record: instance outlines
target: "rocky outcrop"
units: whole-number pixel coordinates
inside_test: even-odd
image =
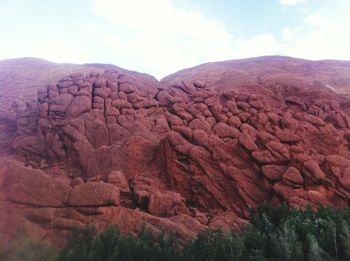
[[[48,84],[57,82],[59,79],[73,73],[88,73],[91,71],[98,72],[102,72],[108,69],[116,69],[117,67],[113,65],[97,64],[85,64],[81,65],[71,64],[59,64],[50,62],[42,59],[32,58],[20,58],[16,59],[0,60],[0,150],[5,150],[9,147],[9,143],[15,138],[14,133],[21,131],[27,133],[35,132],[35,123],[37,118],[37,114],[35,110],[33,112],[32,107],[37,107],[36,103],[38,90],[44,87]],[[20,121],[17,120],[18,117],[22,117]]]
[[[39,90],[37,101],[16,116],[16,126],[6,151],[1,154],[0,174],[1,198],[0,230],[9,237],[19,228],[56,240],[64,238],[70,229],[83,227],[92,222],[102,229],[110,224],[118,224],[124,231],[135,232],[144,225],[155,231],[163,230],[175,234],[182,240],[189,239],[205,228],[240,229],[249,217],[249,209],[267,201],[277,204],[284,202],[298,208],[322,205],[347,206],[350,195],[349,106],[346,85],[336,85],[334,70],[347,72],[350,67],[349,63],[311,62],[278,57],[208,64],[182,71],[158,81],[149,75],[117,69],[82,74],[74,73]],[[263,71],[271,64],[271,72]],[[335,90],[328,88],[333,83]],[[314,68],[322,68],[317,73]],[[319,82],[314,81],[319,76]]]

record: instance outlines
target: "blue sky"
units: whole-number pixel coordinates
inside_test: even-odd
[[[344,0],[133,0],[0,0],[0,59],[31,56],[42,58],[57,62],[88,63],[90,62],[111,63],[127,68],[152,74],[160,78],[181,69],[206,62],[251,57],[263,55],[285,55],[310,59],[350,59],[350,36],[348,27],[350,27],[350,0]]]

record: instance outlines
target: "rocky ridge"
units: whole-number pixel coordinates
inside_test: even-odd
[[[93,222],[99,229],[116,223],[126,232],[136,232],[144,225],[155,231],[163,230],[175,234],[183,241],[192,238],[205,227],[239,229],[249,217],[249,209],[265,201],[288,204],[300,208],[322,205],[346,207],[350,196],[350,124],[349,111],[350,63],[330,61],[313,62],[283,57],[265,57],[252,59],[207,64],[182,71],[158,81],[154,77],[117,68],[110,68],[101,72],[73,73],[38,90],[37,101],[16,112],[16,125],[11,132],[11,140],[5,135],[3,139],[7,144],[0,158],[0,230],[4,236],[2,240],[8,240],[19,230],[60,242],[72,228],[80,228]]]

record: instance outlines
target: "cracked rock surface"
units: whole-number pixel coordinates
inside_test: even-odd
[[[191,239],[204,228],[239,229],[249,218],[249,208],[256,208],[261,202],[285,203],[298,208],[321,205],[348,206],[350,197],[350,109],[350,62],[325,61],[313,62],[285,57],[263,57],[251,59],[206,64],[181,71],[158,81],[152,76],[113,67],[88,68],[89,72],[74,72],[38,88],[36,100],[16,109],[16,116],[6,122],[4,113],[0,114],[0,141],[3,146],[0,153],[0,230],[6,243],[19,228],[27,233],[49,238],[55,242],[61,242],[72,228],[81,228],[92,222],[101,230],[111,224],[118,224],[122,231],[135,233],[144,225],[155,232],[163,230],[178,236],[180,240]]]

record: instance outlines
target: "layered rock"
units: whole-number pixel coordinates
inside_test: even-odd
[[[117,223],[124,231],[135,232],[144,225],[155,231],[165,230],[178,236],[182,240],[189,239],[205,227],[237,229],[249,218],[249,209],[267,201],[277,204],[284,202],[298,208],[322,205],[347,206],[350,195],[350,139],[347,88],[337,85],[342,94],[327,87],[340,75],[320,73],[320,82],[315,83],[316,72],[311,65],[332,72],[323,62],[310,62],[278,57],[244,61],[208,64],[176,73],[158,82],[152,76],[116,69],[108,70],[102,73],[72,74],[38,91],[37,102],[26,108],[17,118],[16,132],[10,146],[16,155],[3,154],[0,170],[1,202],[0,228],[9,237],[21,226],[42,236],[58,239],[63,238],[70,229],[92,223],[101,228]],[[348,63],[334,65],[330,61],[329,65],[347,71],[350,67]],[[270,64],[272,68],[270,74],[262,69]],[[277,69],[276,64],[283,65],[285,69]]]

